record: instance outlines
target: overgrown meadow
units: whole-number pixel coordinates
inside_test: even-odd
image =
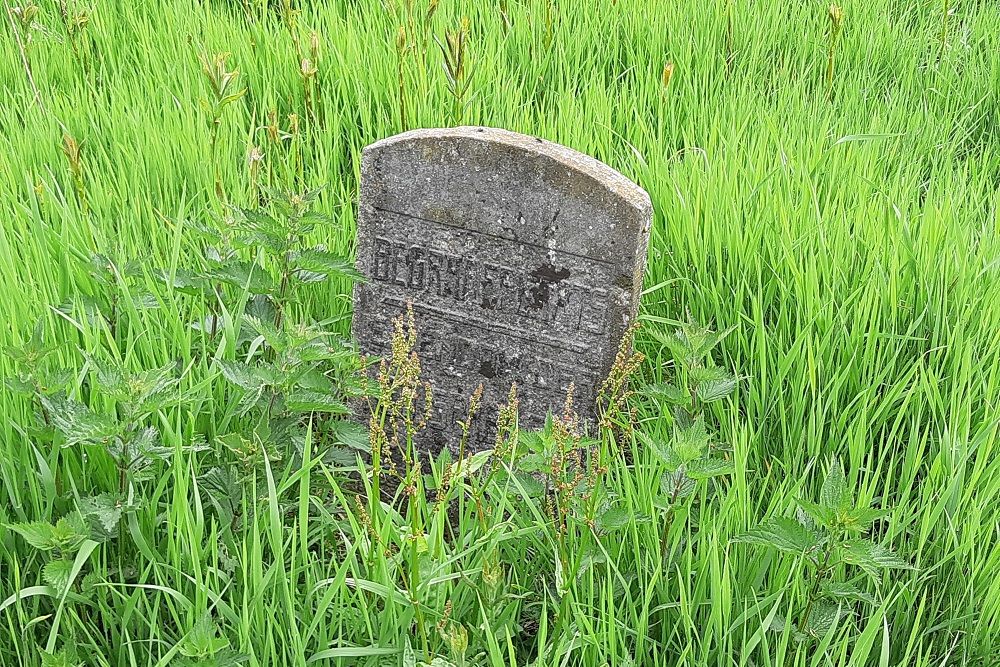
[[[0,665],[597,665],[884,666],[993,665],[1000,661],[1000,460],[996,435],[1000,377],[1000,195],[1000,4],[972,0],[764,1],[540,0],[169,0],[21,0],[4,3],[0,44],[0,375]],[[516,387],[500,412],[496,447],[486,454],[459,456],[471,420],[486,418],[472,386],[468,419],[454,426],[458,452],[433,461],[410,446],[428,407],[410,322],[404,317],[391,332],[394,355],[383,363],[358,358],[349,340],[354,226],[360,149],[405,128],[485,124],[545,137],[598,157],[640,183],[653,197],[655,221],[635,352],[625,345],[600,397],[600,424],[585,430],[571,396],[540,434],[518,428]],[[345,414],[354,401],[369,401],[374,419],[354,425]]]

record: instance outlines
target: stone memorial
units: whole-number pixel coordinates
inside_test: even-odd
[[[410,131],[369,145],[362,154],[356,266],[367,280],[355,287],[353,333],[362,353],[380,356],[388,354],[392,321],[413,304],[423,376],[433,387],[433,416],[419,446],[434,452],[458,442],[470,395],[481,382],[484,388],[482,406],[468,447],[472,450],[492,447],[498,405],[505,401],[512,382],[518,384],[521,428],[542,427],[548,411],[559,412],[571,382],[575,387],[575,407],[584,420],[593,420],[595,396],[614,361],[619,342],[635,316],[644,273],[652,210],[648,193],[616,171],[589,156],[545,140],[493,128],[463,127]]]

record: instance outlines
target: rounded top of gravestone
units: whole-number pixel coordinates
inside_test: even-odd
[[[371,160],[384,150],[392,148],[397,149],[402,145],[449,140],[480,142],[511,147],[528,154],[551,159],[554,163],[564,166],[573,174],[588,177],[594,181],[594,185],[617,196],[622,203],[635,209],[642,220],[651,215],[652,207],[648,192],[613,168],[590,156],[551,141],[498,128],[478,126],[460,126],[458,127],[418,129],[409,131],[386,138],[369,145],[363,149],[363,159]]]

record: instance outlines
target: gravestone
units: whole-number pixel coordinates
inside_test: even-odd
[[[362,353],[387,356],[392,323],[412,303],[423,376],[433,387],[433,416],[418,445],[433,452],[458,443],[470,395],[481,382],[485,392],[469,445],[470,450],[492,447],[498,406],[505,401],[512,382],[518,384],[521,428],[542,427],[548,410],[559,413],[571,382],[575,387],[575,407],[585,421],[594,419],[596,396],[613,363],[620,340],[636,314],[645,266],[652,210],[648,193],[607,165],[559,144],[498,129],[464,127],[410,131],[372,144],[363,150],[357,240],[357,268],[368,280],[355,286],[353,333]]]

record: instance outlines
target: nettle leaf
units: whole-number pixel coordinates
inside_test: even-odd
[[[318,370],[314,369],[308,369],[300,375],[297,381],[298,386],[304,389],[329,394],[333,394],[335,391],[334,383],[325,374]]]
[[[523,455],[516,461],[516,465],[519,470],[530,473],[540,473],[547,472],[550,468],[550,464],[544,454],[537,452]]]
[[[68,642],[62,649],[53,653],[43,650],[40,652],[41,658],[41,667],[81,667],[84,663],[79,659],[79,655],[75,645]]]
[[[236,414],[241,417],[245,415],[255,408],[262,398],[264,393],[264,388],[262,387],[254,391],[249,391],[243,395],[236,405]]]
[[[157,268],[152,271],[153,277],[166,285],[169,289],[178,291],[185,294],[194,295],[199,294],[209,287],[209,284],[202,275],[193,271],[182,268],[177,268],[172,272]]]
[[[321,274],[325,277],[334,276],[348,278],[352,280],[363,280],[363,275],[356,270],[352,262],[342,256],[329,252],[321,245],[296,254],[293,259],[294,266],[299,270]]]
[[[686,429],[692,426],[697,416],[688,411],[687,406],[678,404],[673,406],[671,413],[675,428],[680,429]]]
[[[276,350],[283,350],[287,345],[287,336],[276,328],[272,319],[265,318],[263,319],[253,314],[247,313],[244,317],[244,321],[257,335],[261,336],[268,346]]]
[[[756,544],[771,547],[783,552],[798,554],[807,554],[816,550],[822,545],[823,541],[821,537],[792,518],[784,517],[774,517],[755,528],[734,538],[735,542]]]
[[[275,291],[277,287],[271,275],[256,263],[239,260],[230,260],[210,270],[208,275],[210,279],[232,285],[242,290],[244,289],[254,294],[268,294]]]
[[[809,501],[801,500],[798,503],[803,513],[813,521],[829,529],[833,528],[836,524],[837,520],[837,511]]]
[[[42,571],[42,575],[43,581],[54,589],[60,594],[65,591],[70,582],[73,566],[73,562],[69,560],[59,559],[54,559],[46,563]]]
[[[285,396],[285,404],[287,409],[297,412],[318,412],[334,414],[348,414],[352,411],[348,406],[330,394],[299,388],[295,388]]]
[[[687,365],[699,361],[690,343],[688,336],[680,330],[674,333],[662,334],[654,331],[654,335],[668,348],[673,359],[678,363],[683,365]]]
[[[79,502],[79,510],[82,517],[91,529],[91,537],[98,541],[106,541],[117,536],[118,528],[123,512],[122,504],[110,494],[105,493],[97,496],[81,498]]]
[[[87,530],[82,518],[76,513],[72,513],[59,519],[54,525],[52,534],[58,549],[64,553],[69,552],[75,552],[83,543],[88,538]]]
[[[714,379],[700,382],[696,385],[698,397],[704,402],[708,403],[720,400],[726,397],[733,392],[737,385],[736,379],[731,377],[726,378]]]
[[[222,373],[227,380],[245,390],[251,392],[260,391],[266,385],[255,368],[246,364],[240,362],[225,360],[218,360],[217,362]]]
[[[322,458],[324,462],[328,465],[341,468],[354,468],[357,463],[357,453],[353,450],[348,448],[332,446],[325,451]]]
[[[596,524],[598,529],[602,532],[612,532],[626,527],[631,522],[631,514],[626,508],[618,506],[607,508],[598,516]]]
[[[731,374],[721,367],[709,366],[697,366],[689,369],[689,376],[691,381],[696,385],[705,385],[731,379]]]
[[[163,461],[167,459],[173,452],[172,448],[163,446],[161,443],[158,430],[154,427],[150,426],[143,429],[136,433],[131,442],[131,447],[135,452],[135,458],[144,458]]]
[[[675,426],[671,443],[671,447],[675,455],[683,465],[702,457],[710,445],[710,439],[703,416],[697,416],[688,427]]]
[[[661,492],[667,501],[666,508],[671,503],[689,496],[695,491],[696,487],[695,481],[686,474],[684,468],[682,467],[674,471],[665,473],[661,478]]]
[[[861,539],[844,542],[841,555],[844,562],[858,566],[875,579],[883,569],[915,569],[911,565],[886,546]]]
[[[606,563],[607,557],[604,551],[592,544],[585,548],[584,552],[580,558],[577,568],[577,578],[581,577],[589,570],[596,565]]]
[[[71,446],[77,444],[106,444],[119,433],[119,427],[111,418],[91,411],[87,406],[61,396],[42,396],[41,400],[55,427],[64,437],[66,441],[64,446]]]
[[[338,420],[330,422],[329,427],[330,433],[336,443],[352,449],[366,452],[370,450],[369,437],[367,429],[361,425],[349,420]]]
[[[192,658],[208,658],[221,651],[229,646],[229,640],[218,635],[218,629],[209,614],[205,613],[199,617],[191,629],[177,647],[181,655]]]
[[[841,514],[841,523],[845,529],[852,532],[859,533],[867,532],[873,522],[889,514],[888,510],[869,508],[857,508],[851,509]]]
[[[811,531],[814,527],[816,522],[812,516],[804,510],[800,502],[799,507],[796,507],[795,517],[798,522]]]
[[[7,524],[7,528],[19,534],[34,548],[44,551],[50,551],[54,549],[58,546],[54,536],[54,526],[44,522],[27,522],[29,523]]]
[[[131,304],[138,310],[148,310],[160,308],[160,303],[155,294],[147,291],[142,291],[132,296]]]
[[[546,491],[546,485],[535,475],[520,471],[511,471],[503,469],[495,479],[491,487],[491,495],[495,496],[503,490],[510,494],[519,495],[522,489],[524,494],[530,498],[538,498],[544,495]]]
[[[94,378],[102,391],[119,400],[126,400],[130,398],[131,391],[126,372],[117,362],[107,359],[101,359],[85,352],[84,356],[94,373]]]
[[[20,394],[34,394],[35,390],[35,385],[23,376],[19,377],[13,377],[5,379],[5,386],[13,392]]]
[[[873,596],[863,591],[853,584],[846,582],[842,583],[832,582],[825,582],[822,587],[822,591],[825,596],[832,599],[853,600],[859,600],[874,605],[878,603]]]
[[[429,663],[420,663],[426,667],[457,667],[454,663],[442,657],[436,657]]]
[[[827,634],[839,619],[841,612],[840,606],[833,602],[826,600],[817,600],[813,605],[805,625],[806,633],[814,637],[822,637]]]
[[[735,473],[735,467],[733,462],[722,459],[714,458],[704,458],[689,462],[686,468],[687,475],[694,480],[701,480],[724,475],[731,475]]]
[[[690,402],[690,395],[686,390],[669,383],[647,385],[642,391],[645,395],[655,398],[664,400],[672,404],[685,404]]]
[[[821,490],[820,504],[824,509],[843,510],[854,507],[853,496],[842,467],[839,461],[835,459],[831,464]]]
[[[270,251],[276,254],[284,251],[288,243],[288,233],[284,224],[264,211],[245,209],[240,208],[240,212],[244,217],[246,229],[250,232],[254,239]]]

